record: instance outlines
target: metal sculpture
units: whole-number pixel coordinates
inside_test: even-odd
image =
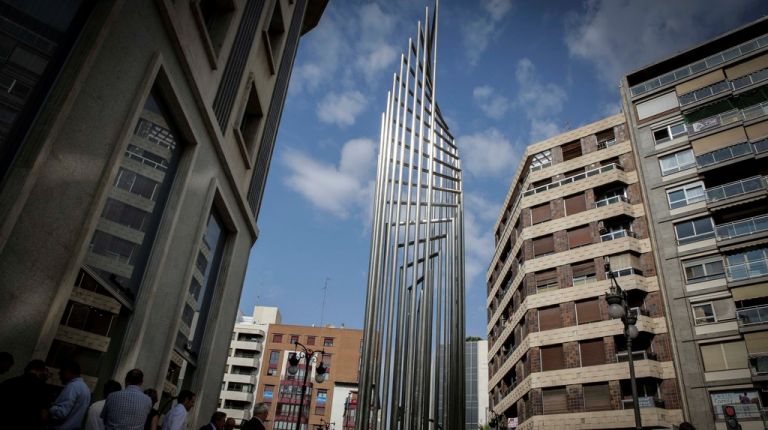
[[[436,102],[437,31],[438,7],[436,2],[431,18],[427,8],[424,25],[419,21],[416,39],[409,39],[407,53],[401,56],[400,71],[395,75],[382,118],[376,187],[375,191],[364,336],[356,426],[358,430],[396,429],[411,430],[464,428],[464,255],[462,173],[458,149]]]

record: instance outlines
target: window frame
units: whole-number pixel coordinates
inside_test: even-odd
[[[702,181],[698,181],[690,183],[684,185],[668,189],[666,191],[668,205],[670,209],[679,209],[699,202],[706,201],[706,189]],[[674,203],[670,194],[682,191],[685,199],[679,200],[675,200]],[[689,197],[689,191],[700,187],[702,192],[700,196],[696,197]],[[675,206],[675,203],[684,202],[682,205]]]
[[[703,302],[692,303],[691,306],[692,312],[695,326],[700,326],[704,325],[713,324],[719,322],[716,314],[714,308],[713,301],[707,301]],[[708,306],[711,312],[711,316],[699,317],[696,316],[695,308]],[[701,319],[705,319],[705,321],[700,321]]]
[[[675,139],[680,136],[688,134],[688,128],[684,121],[678,121],[663,127],[651,130],[655,145],[658,145],[669,142]],[[656,133],[663,130],[667,131],[667,137],[660,140],[656,140]],[[679,133],[675,134],[672,132],[672,128],[676,127],[681,125],[683,126],[683,131]]]
[[[673,227],[678,246],[697,242],[714,238],[716,234],[715,225],[711,216],[706,216],[687,220],[674,224]],[[696,222],[707,219],[711,227],[711,231],[704,233],[699,233],[696,228]],[[681,238],[677,227],[689,224],[690,223],[693,229],[693,235]]]
[[[682,261],[683,273],[685,281],[685,284],[692,284],[704,282],[717,279],[722,279],[726,277],[726,261],[720,255],[697,259]],[[689,278],[687,269],[702,265],[702,270],[704,273],[704,277],[693,278]],[[722,272],[718,273],[709,274],[707,268],[710,264],[719,262],[722,267]]]
[[[690,169],[696,166],[696,160],[695,155],[692,148],[687,148],[682,150],[669,154],[662,156],[658,158],[660,168],[662,176],[666,176],[686,170]],[[667,169],[664,168],[664,161],[674,158],[676,165],[675,167]],[[680,162],[680,156],[683,154],[690,154],[691,160],[688,164],[684,164]]]

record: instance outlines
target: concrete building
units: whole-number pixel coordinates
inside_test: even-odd
[[[99,385],[109,378],[122,379],[127,370],[137,367],[145,371],[145,386],[158,388],[166,398],[187,387],[199,395],[189,423],[205,422],[217,405],[229,341],[242,287],[249,251],[258,237],[257,216],[299,38],[317,24],[325,6],[325,0],[210,0],[188,1],[154,0],[1,0],[0,5],[0,83],[6,91],[0,96],[0,308],[0,344],[22,364],[33,358],[44,358],[54,369],[63,357],[79,360],[87,382],[100,393]]]
[[[336,430],[355,430],[357,399],[358,388],[356,384],[351,384],[340,382],[334,384],[334,394],[331,409],[330,428]]]
[[[254,397],[263,360],[264,343],[270,324],[281,324],[281,316],[277,307],[269,307],[255,306],[251,316],[238,315],[234,328],[221,389],[218,409],[226,413],[228,418],[235,418],[238,428],[244,420],[251,419],[254,405]]]
[[[298,342],[313,350],[325,352],[310,366],[302,416],[302,429],[313,429],[333,422],[336,429],[342,429],[343,423],[332,419],[333,404],[338,404],[339,398],[350,400],[348,404],[352,404],[350,387],[358,385],[360,358],[360,352],[362,344],[362,330],[345,328],[300,326],[296,325],[272,324],[269,329],[265,351],[266,360],[261,370],[257,395],[257,402],[267,402],[270,406],[267,426],[267,430],[293,430],[298,420],[301,390],[304,375],[306,370],[302,360],[297,375],[290,375],[287,371],[289,357],[297,352],[294,342]],[[328,371],[327,378],[322,384],[315,381],[315,368],[321,359]],[[356,394],[353,403],[356,405]]]
[[[465,383],[466,397],[466,412],[465,414],[466,430],[476,430],[487,423],[488,403],[488,344],[487,340],[468,340],[465,345],[465,369],[466,379]]]
[[[724,429],[722,405],[734,405],[743,429],[763,429],[768,393],[768,230],[768,59],[768,20],[764,19],[626,75],[622,85],[623,102],[635,148],[634,155],[646,200],[650,235],[665,301],[683,395],[685,415],[698,429]]]
[[[561,428],[577,429],[634,428],[626,344],[621,321],[609,319],[605,297],[609,285],[604,268],[604,257],[609,256],[616,279],[627,292],[630,306],[637,308],[639,336],[632,342],[643,423],[646,428],[668,428],[681,422],[683,415],[662,298],[648,235],[647,219],[624,115],[616,115],[528,146],[512,183],[495,230],[496,250],[487,274],[489,384],[491,409],[511,428],[530,429]]]

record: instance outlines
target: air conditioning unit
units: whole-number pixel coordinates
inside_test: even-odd
[[[608,233],[608,231],[604,224],[604,221],[599,221],[597,225],[598,227],[598,231],[600,235],[604,235],[604,234]]]

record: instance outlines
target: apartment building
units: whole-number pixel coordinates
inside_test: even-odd
[[[679,390],[663,303],[648,231],[648,223],[625,118],[619,114],[528,146],[512,183],[495,230],[496,249],[487,274],[489,385],[490,407],[509,427],[523,429],[567,428],[571,429],[634,428],[633,407],[627,359],[630,352],[634,357],[643,425],[647,428],[670,428],[683,420]],[[621,321],[609,319],[605,297],[609,285],[604,268],[605,257],[610,257],[611,268],[620,286],[627,291],[629,305],[637,310],[639,335],[628,352]]]
[[[465,386],[466,398],[465,426],[466,430],[475,430],[485,425],[487,421],[488,407],[488,343],[486,340],[471,340],[468,338],[465,344]]]
[[[722,406],[733,405],[743,429],[764,429],[768,399],[768,214],[768,56],[768,20],[763,19],[627,75],[622,82],[622,96],[641,184],[646,200],[651,243],[656,252],[656,264],[667,310],[684,402],[685,416],[699,429],[724,429]]]
[[[264,345],[269,325],[282,323],[279,308],[271,307],[255,306],[251,316],[246,316],[239,313],[235,324],[229,349],[226,368],[222,383],[218,409],[226,413],[228,418],[234,418],[236,422],[236,428],[240,428],[244,420],[249,420],[252,416],[255,393],[263,360]]]
[[[146,386],[158,389],[166,400],[184,387],[199,394],[189,424],[206,422],[216,406],[249,253],[258,236],[257,217],[299,37],[317,25],[327,0],[226,0],[220,1],[120,0],[0,0],[0,105],[0,313],[0,345],[22,363],[38,357],[55,369],[64,357],[79,360],[87,383],[99,394],[101,384],[111,378],[121,380],[129,368],[144,369]]]
[[[325,428],[333,422],[336,429],[349,428],[348,421],[354,422],[354,412],[357,401],[356,391],[353,398],[349,386],[357,386],[359,377],[360,355],[362,344],[362,330],[331,326],[319,327],[279,324],[274,324],[269,327],[264,353],[266,360],[261,370],[257,395],[257,402],[267,402],[270,406],[267,426],[267,430],[294,430],[299,417],[299,406],[301,402],[301,392],[304,376],[308,371],[301,423],[301,429]],[[318,353],[308,369],[301,360],[297,374],[293,375],[287,372],[289,358],[298,352],[303,357],[303,349],[295,347],[295,341]],[[351,419],[335,422],[332,418],[332,405],[337,404],[342,397],[343,403],[349,405],[346,416]],[[327,370],[326,378],[321,384],[315,381],[315,368],[322,362]]]

